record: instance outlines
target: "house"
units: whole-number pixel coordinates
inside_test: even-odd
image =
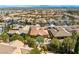
[[[17,40],[10,42],[9,45],[17,48],[13,51],[13,54],[26,54],[30,53],[30,51],[34,48],[30,48],[28,45],[24,45],[24,43],[18,40]]]
[[[16,49],[17,48],[9,45],[10,44],[4,43],[0,43],[0,54],[12,54]]]
[[[46,29],[42,27],[32,27],[30,33],[30,35],[35,36],[40,36],[38,35],[43,36],[47,36],[47,38],[49,34],[47,30],[48,29]]]
[[[64,28],[60,26],[55,26],[57,27],[53,27],[47,31],[49,32],[51,38],[55,37],[58,38],[63,39],[65,37],[69,37],[73,35]]]
[[[24,54],[29,54],[30,52],[33,48],[29,47],[28,45],[24,45],[24,48],[21,48],[21,53]]]
[[[76,31],[74,32],[77,32],[78,35],[79,33],[79,25],[71,25],[73,26],[68,26],[64,27],[65,29],[72,33],[72,32]]]
[[[4,30],[5,25],[2,23],[0,23],[0,33],[1,35]]]
[[[57,25],[57,21],[54,19],[51,19],[47,20],[47,21],[49,25],[54,24],[52,25]]]
[[[12,20],[12,17],[8,17],[10,16],[6,17],[3,17],[3,19],[5,22],[9,22],[7,21]]]
[[[24,43],[18,40],[14,40],[16,41],[13,41],[9,43],[11,47],[12,46],[17,48],[15,49],[17,50],[13,51],[13,54],[21,54],[21,49],[19,48],[23,48],[24,44]]]
[[[15,27],[11,30],[7,33],[9,34],[15,34],[13,33],[22,34],[28,34],[30,28],[31,27],[27,25],[23,27]]]
[[[51,39],[48,38],[44,38],[44,44],[50,44]]]
[[[13,41],[9,43],[0,43],[0,54],[26,54],[30,53],[30,51],[34,48],[30,48],[28,45],[24,45],[24,43],[18,40],[14,40],[16,41]]]

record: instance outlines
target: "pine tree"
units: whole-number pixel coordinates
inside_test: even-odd
[[[77,41],[75,45],[74,53],[79,54],[79,38],[78,36]]]
[[[71,53],[74,48],[74,44],[73,39],[72,40],[69,36],[68,38],[65,38],[62,44],[63,45],[64,53]]]
[[[58,38],[53,38],[51,41],[50,46],[52,51],[55,52],[59,51],[60,47],[62,46],[62,42],[57,39]]]

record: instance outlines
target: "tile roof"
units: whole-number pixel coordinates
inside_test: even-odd
[[[11,46],[7,44],[1,43],[0,44],[0,54],[12,54],[16,49],[16,47]]]
[[[13,41],[9,43],[0,43],[0,54],[25,54],[30,52],[32,50],[30,49],[34,49],[29,47],[30,46],[24,45],[24,43],[18,40],[14,40],[16,41]]]
[[[48,31],[46,29],[39,27],[32,27],[30,33],[30,35],[34,35],[35,36],[40,35],[41,36],[48,35]]]
[[[21,49],[19,49],[24,47],[24,43],[18,40],[16,40],[11,42],[10,41],[10,45],[14,47],[17,47],[17,49],[12,53],[17,54],[21,54]]]
[[[18,33],[18,34],[25,33],[27,34],[29,32],[29,28],[31,27],[27,27],[25,26],[24,28],[20,28],[14,29],[14,28],[7,33],[11,34]]]
[[[60,26],[58,27],[54,27],[51,29],[50,30],[54,37],[63,37],[64,35],[64,37],[68,36],[72,36],[73,35],[64,28]]]
[[[23,54],[25,54],[30,52],[33,48],[31,48],[27,45],[26,44],[24,48],[21,48],[22,55]]]

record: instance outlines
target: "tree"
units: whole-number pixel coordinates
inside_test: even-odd
[[[16,33],[12,35],[11,40],[11,41],[15,40],[19,40],[23,42],[24,42],[24,38],[18,34],[16,34]]]
[[[39,48],[33,48],[30,53],[31,54],[40,54],[40,50],[37,49]]]
[[[24,43],[29,45],[31,47],[35,47],[36,46],[35,39],[34,38],[30,38],[32,37],[27,34],[21,34],[24,39]]]
[[[62,44],[63,46],[64,53],[71,53],[74,48],[74,43],[73,38],[72,40],[69,36],[68,38],[65,38]]]
[[[8,25],[7,27],[5,24],[4,32],[8,32],[10,30],[10,26]]]
[[[79,38],[78,36],[75,46],[74,53],[79,54]]]
[[[71,38],[74,40],[76,40],[78,36],[77,32],[75,31],[73,31],[72,34]]]
[[[45,54],[46,52],[47,54],[48,49],[46,45],[42,44],[40,47],[42,52],[43,50]]]
[[[69,16],[69,17],[71,21],[71,25],[75,25],[74,17]]]
[[[31,40],[27,40],[28,45],[31,47],[36,47],[35,39],[31,38],[29,39]]]
[[[79,35],[78,36],[77,32],[73,31],[75,32],[72,32],[72,34],[71,38],[73,41],[74,46],[75,46],[77,39]]]
[[[36,38],[36,42],[40,44],[44,43],[44,37],[40,36],[39,36],[37,37]]]
[[[5,20],[0,19],[0,23],[1,23]]]
[[[27,35],[25,35],[25,40],[30,40],[31,38],[31,36]]]
[[[26,42],[31,39],[31,38],[32,37],[27,34],[21,34],[21,35],[24,39],[24,43],[28,43]]]
[[[51,50],[54,50],[52,51],[57,52],[60,48],[62,44],[63,43],[56,38],[53,38],[51,41],[50,46]]]
[[[6,33],[2,33],[0,36],[0,40],[3,40],[5,42],[9,42],[9,35]]]

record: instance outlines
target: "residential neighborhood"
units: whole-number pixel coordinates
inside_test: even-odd
[[[17,8],[0,8],[0,54],[79,54],[79,9],[77,8],[73,9],[75,8],[23,8],[19,7]]]

